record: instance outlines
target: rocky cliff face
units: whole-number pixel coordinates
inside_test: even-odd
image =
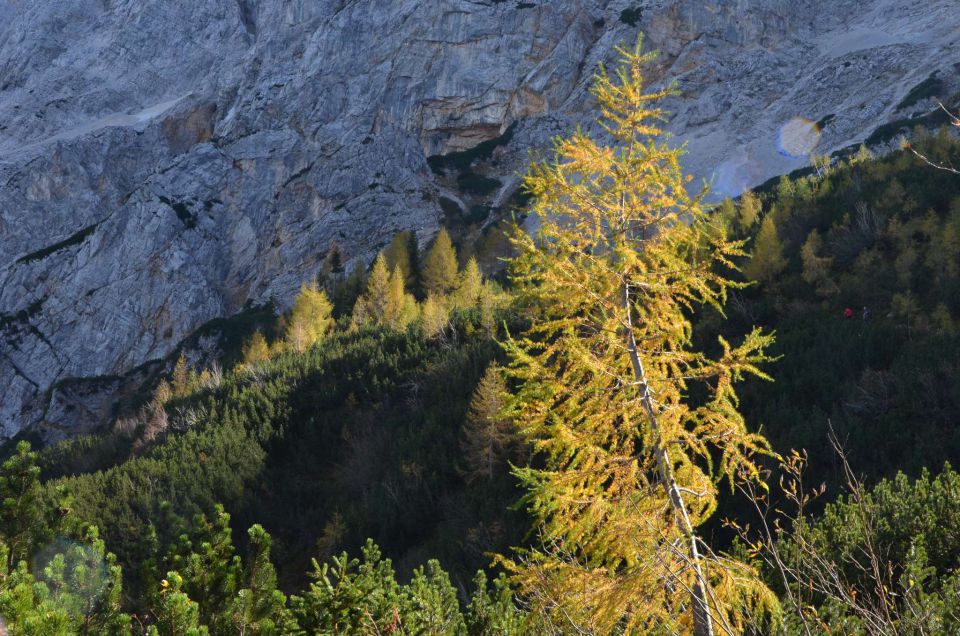
[[[670,128],[689,148],[689,168],[727,195],[804,165],[811,150],[823,154],[861,141],[882,123],[930,109],[930,97],[955,92],[960,20],[954,0],[564,0],[248,0],[180,2],[165,0],[0,0],[0,436],[33,426],[47,433],[107,419],[111,400],[138,365],[165,356],[202,323],[269,299],[287,303],[301,282],[314,276],[334,242],[347,258],[367,258],[400,229],[413,229],[427,239],[443,221],[443,204],[465,207],[471,200],[431,157],[487,146],[486,176],[498,178],[484,202],[497,206],[512,193],[529,148],[544,147],[550,136],[593,118],[586,88],[597,62],[611,59],[613,46],[645,31],[649,47],[663,50],[655,80],[676,79],[684,95],[673,101]],[[63,396],[76,379],[100,377],[68,401]]]

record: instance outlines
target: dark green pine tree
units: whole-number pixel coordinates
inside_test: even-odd
[[[37,465],[37,454],[31,451],[29,443],[22,440],[17,446],[13,455],[4,462],[0,471],[0,534],[8,548],[6,566],[13,569],[19,561],[29,559],[61,529],[69,498],[64,491],[54,492],[54,501],[46,501],[40,479],[40,469]]]
[[[189,595],[182,591],[183,579],[176,571],[168,573],[167,579],[161,581],[159,590],[156,596],[152,614],[155,618],[155,623],[149,626],[147,632],[149,636],[208,636],[210,631],[199,623],[200,611],[199,605],[194,601],[190,599]]]
[[[286,597],[277,587],[277,576],[270,557],[272,541],[270,535],[258,523],[248,530],[250,554],[243,575],[244,588],[238,591],[230,608],[233,632],[258,636],[262,635],[294,633],[297,626],[288,610]]]
[[[242,573],[242,564],[234,549],[229,522],[231,517],[218,505],[212,520],[203,515],[197,515],[190,533],[182,535],[172,547],[167,559],[167,569],[176,574],[181,582],[177,589],[198,605],[200,624],[209,626],[213,633],[228,633],[231,620],[221,611],[230,605],[238,589]],[[167,580],[171,580],[169,573]]]

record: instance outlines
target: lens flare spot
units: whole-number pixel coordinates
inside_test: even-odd
[[[738,196],[751,185],[750,180],[751,180],[750,167],[746,161],[727,161],[720,165],[716,171],[715,178],[714,191],[724,196]]]
[[[64,537],[57,537],[49,544],[42,548],[34,555],[32,572],[38,583],[44,584],[51,589],[64,585],[74,601],[84,606],[94,606],[104,598],[110,584],[109,569],[103,554],[90,544],[80,543]]]
[[[820,137],[820,128],[816,123],[801,117],[795,117],[781,127],[778,134],[778,150],[782,155],[792,157],[804,157],[811,154],[819,141]]]

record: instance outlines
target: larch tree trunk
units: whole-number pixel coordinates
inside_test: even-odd
[[[694,530],[673,473],[668,451],[660,434],[655,408],[636,341],[633,329],[628,284],[623,285],[623,303],[626,314],[627,349],[630,355],[635,381],[639,384],[642,394],[642,401],[655,442],[654,451],[659,475],[689,546],[689,557],[696,579],[691,591],[694,631],[694,636],[714,636],[713,623],[709,608],[709,596],[696,537]]]

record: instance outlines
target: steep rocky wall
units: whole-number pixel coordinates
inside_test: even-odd
[[[793,118],[827,121],[815,152],[826,153],[863,140],[878,124],[907,115],[896,107],[910,90],[939,69],[945,91],[955,86],[959,18],[951,1],[827,0],[641,0],[487,0],[256,0],[177,2],[166,0],[0,0],[0,390],[0,434],[9,436],[26,427],[56,430],[71,426],[69,411],[51,397],[51,386],[68,378],[107,376],[85,422],[101,417],[122,376],[147,361],[164,357],[201,324],[271,298],[284,305],[302,281],[314,276],[334,241],[348,258],[367,258],[401,228],[430,237],[442,220],[441,198],[462,202],[464,195],[429,166],[426,158],[471,148],[513,129],[486,168],[504,183],[491,199],[507,198],[530,149],[592,116],[586,88],[597,62],[611,59],[613,46],[644,31],[650,47],[665,52],[655,74],[676,80],[685,95],[672,101],[671,130],[690,147],[689,168],[729,194],[805,164],[808,136],[784,145],[781,131]],[[930,108],[929,100],[920,100],[912,110]]]

